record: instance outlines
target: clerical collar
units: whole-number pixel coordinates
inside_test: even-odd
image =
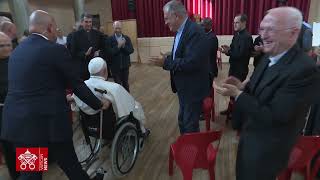
[[[47,40],[49,40],[47,37],[42,34],[38,33],[32,33],[32,34],[40,36]]]
[[[243,29],[239,31],[236,32],[239,34],[243,34],[241,33],[245,32],[246,28]]]

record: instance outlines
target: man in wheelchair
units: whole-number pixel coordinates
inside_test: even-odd
[[[103,99],[109,101],[115,114],[117,120],[129,116],[132,112],[133,117],[139,121],[140,129],[144,137],[146,137],[150,134],[150,130],[144,127],[145,117],[141,104],[134,99],[122,86],[116,83],[107,81],[106,80],[108,77],[107,64],[101,57],[96,57],[89,61],[88,69],[90,73],[90,78],[84,82],[89,88],[96,96],[99,100]],[[99,113],[99,110],[95,110],[90,107],[82,101],[74,94],[72,96],[75,102],[77,107],[83,112],[88,115],[94,115]],[[104,124],[109,124],[105,121],[112,121],[109,119],[104,117]],[[110,118],[110,111],[107,110],[106,113]]]

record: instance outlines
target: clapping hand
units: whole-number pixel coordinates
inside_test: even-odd
[[[224,96],[227,96],[236,97],[242,93],[242,91],[247,83],[249,81],[247,80],[246,80],[243,82],[236,78],[231,76],[232,77],[229,77],[223,82],[221,86],[219,85],[214,81],[212,85],[216,92]]]
[[[225,54],[229,52],[230,48],[230,47],[226,45],[222,45],[220,49],[219,50],[223,53]]]
[[[91,47],[90,46],[85,54],[85,56],[89,56],[91,53],[93,48]]]
[[[74,99],[71,94],[67,94],[66,96],[67,102],[73,102],[74,100]]]
[[[157,66],[162,67],[164,63],[166,57],[172,53],[168,52],[163,54],[161,51],[160,53],[161,57],[153,57],[149,58],[149,60],[151,64]]]
[[[126,42],[125,38],[121,38],[120,40],[117,40],[118,46],[118,48],[123,48],[124,47]]]
[[[249,79],[247,79],[242,82],[237,78],[233,76],[231,76],[227,78],[224,82],[224,83],[229,84],[236,86],[239,90],[243,90],[248,82],[249,82]]]
[[[98,57],[100,54],[100,50],[96,51],[95,50],[94,57]]]

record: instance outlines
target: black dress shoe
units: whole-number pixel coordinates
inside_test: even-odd
[[[145,134],[144,132],[142,135],[145,140],[151,133],[151,130],[146,128]]]
[[[96,172],[96,176],[91,179],[92,180],[103,180],[104,178],[104,174],[107,172],[101,168],[99,168]]]

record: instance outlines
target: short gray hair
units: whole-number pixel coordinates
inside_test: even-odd
[[[5,22],[0,23],[0,31],[4,32],[8,32],[14,25],[13,23],[8,21],[3,21]]]
[[[284,18],[284,21],[292,27],[296,28],[301,29],[302,25],[303,17],[301,11],[296,8],[292,7],[277,7],[279,8],[274,8],[267,11],[267,13],[272,13],[281,14],[282,18]]]
[[[163,10],[170,13],[174,13],[178,14],[182,16],[187,16],[187,12],[185,7],[180,1],[176,0],[172,0],[170,1],[164,5]]]

